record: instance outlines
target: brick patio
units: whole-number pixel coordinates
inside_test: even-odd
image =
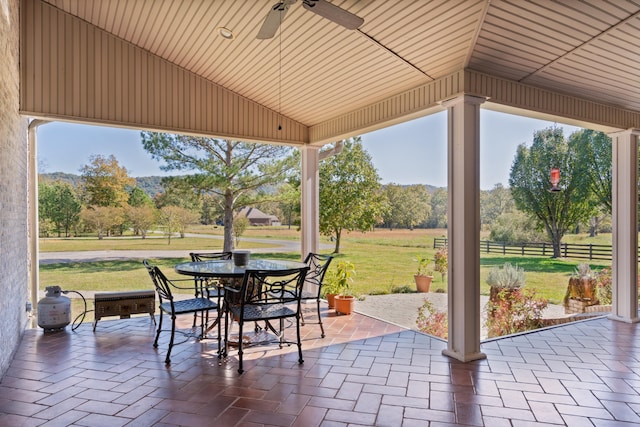
[[[305,426],[444,426],[448,425],[527,426],[633,426],[640,424],[640,350],[637,340],[638,326],[599,318],[485,343],[481,347],[489,359],[463,364],[441,355],[445,342],[362,315],[337,316],[325,310],[327,338],[321,340],[317,324],[303,326],[305,365],[298,365],[295,346],[281,350],[275,345],[251,348],[245,355],[245,374],[238,375],[234,350],[226,363],[218,364],[216,340],[190,341],[174,347],[171,368],[164,367],[165,338],[157,352],[152,346],[154,329],[148,316],[122,320],[102,320],[94,335],[88,322],[73,332],[68,328],[63,332],[45,333],[40,329],[27,330],[10,367],[0,384],[0,426]],[[183,326],[188,327],[190,316],[186,316]]]

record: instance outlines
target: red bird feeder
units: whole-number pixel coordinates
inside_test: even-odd
[[[560,181],[560,169],[555,167],[551,169],[550,174],[550,181],[552,185],[551,189],[549,190],[552,192],[557,192],[562,190],[558,187],[558,185]]]

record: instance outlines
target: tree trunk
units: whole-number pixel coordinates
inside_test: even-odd
[[[224,238],[223,251],[230,252],[234,250],[234,241],[235,243],[233,224],[233,195],[230,190],[226,190],[224,198],[225,198],[224,205]]]
[[[335,244],[334,253],[337,254],[339,253],[340,247],[341,230],[336,230],[335,234],[336,234],[335,240]]]

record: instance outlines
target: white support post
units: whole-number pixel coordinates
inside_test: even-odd
[[[610,319],[631,323],[639,322],[638,313],[638,158],[638,130],[628,130],[608,135],[612,138],[612,208],[613,242],[612,281],[612,311]]]
[[[29,251],[29,275],[30,295],[32,306],[32,314],[34,319],[36,319],[38,298],[39,282],[39,249],[38,245],[39,231],[38,202],[38,182],[37,159],[37,127],[50,122],[43,120],[33,120],[29,123],[28,132],[28,151],[29,155],[28,166],[28,227]]]
[[[301,254],[303,259],[310,252],[318,253],[319,249],[319,151],[321,147],[307,146],[300,148],[301,152]]]
[[[463,95],[441,104],[448,109],[448,248],[449,260],[448,275],[449,279],[448,290],[448,345],[443,354],[463,362],[486,358],[485,354],[480,351],[480,176],[480,106],[486,98]]]

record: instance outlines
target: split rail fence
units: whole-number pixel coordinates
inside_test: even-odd
[[[551,243],[542,242],[538,243],[509,243],[484,240],[480,242],[481,252],[488,253],[499,253],[505,255],[538,256],[553,256],[553,248]],[[560,249],[562,257],[575,258],[580,258],[592,260],[612,260],[612,245],[577,244],[561,243]],[[439,248],[447,245],[447,238],[434,238],[434,248]]]

